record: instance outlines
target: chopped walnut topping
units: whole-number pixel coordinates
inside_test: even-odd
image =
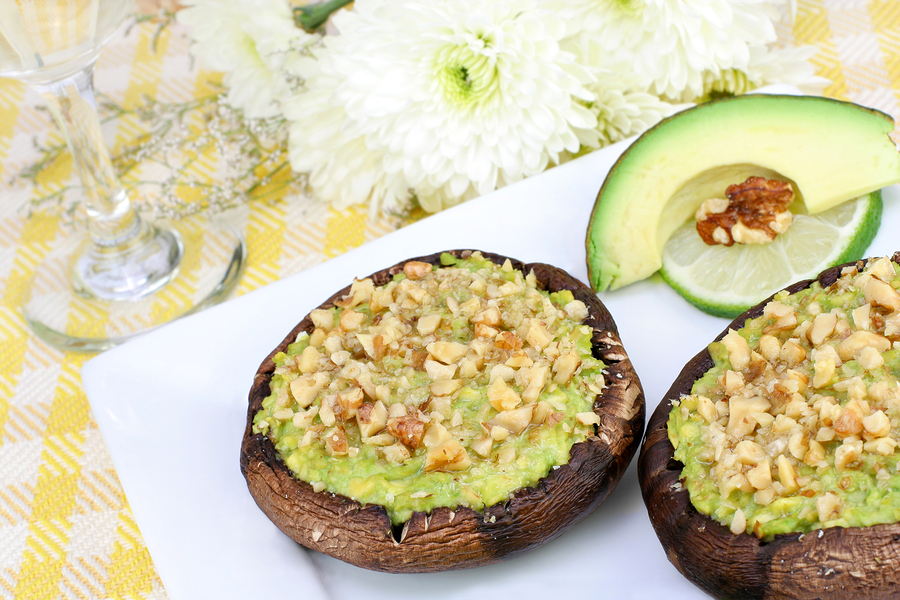
[[[865,506],[850,505],[852,491],[878,488],[895,489],[900,480],[900,383],[896,374],[900,368],[900,328],[891,329],[890,322],[900,323],[900,282],[895,265],[886,259],[871,260],[863,271],[851,267],[827,290],[816,285],[790,296],[784,291],[767,304],[761,317],[748,321],[740,332],[732,330],[714,345],[717,365],[706,377],[696,382],[693,395],[683,397],[670,413],[670,433],[675,431],[677,460],[698,460],[709,466],[703,475],[686,483],[689,490],[703,498],[719,497],[710,514],[733,530],[750,531],[761,537],[784,531],[774,524],[779,517],[764,513],[767,506],[787,507],[800,522],[798,532],[838,524],[849,527],[847,519],[860,510],[867,525],[873,517]],[[681,438],[677,423],[696,422],[700,437]],[[754,505],[744,504],[744,497],[753,498]],[[791,503],[775,504],[780,499],[791,499]]]
[[[570,445],[589,436],[601,420],[592,410],[594,398],[604,389],[603,364],[591,355],[591,329],[580,322],[589,316],[586,304],[565,291],[552,296],[539,289],[535,275],[514,271],[511,261],[498,267],[474,253],[467,263],[436,269],[426,262],[406,262],[402,275],[380,287],[368,279],[354,280],[347,295],[337,300],[333,309],[317,309],[311,313],[315,331],[297,336],[291,356],[277,357],[269,408],[259,412],[256,430],[274,436],[279,428],[291,428],[278,444],[282,453],[303,449],[303,454],[333,461],[372,461],[408,467],[411,473],[451,472],[464,488],[466,501],[483,486],[484,471],[511,473],[534,462],[546,463],[545,471],[566,461],[568,446],[556,458],[543,447],[558,436]],[[327,470],[308,465],[309,477],[328,482],[329,490],[352,496],[360,488],[343,489]],[[402,488],[384,482],[380,497],[357,499],[392,504],[385,499],[411,497]],[[415,498],[431,498],[432,494],[423,492]]]
[[[735,243],[748,244],[764,244],[773,241],[777,234],[784,233],[792,223],[792,214],[787,208],[793,200],[793,191],[789,183],[776,180],[768,180],[762,177],[750,177],[743,183],[729,186],[726,190],[726,198],[715,198],[707,200],[700,206],[695,215],[697,231],[706,244],[731,246]]]

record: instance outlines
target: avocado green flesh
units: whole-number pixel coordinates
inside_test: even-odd
[[[732,367],[723,342],[714,342],[708,347],[715,365],[693,384],[691,394],[673,403],[668,422],[668,436],[675,449],[674,458],[683,464],[681,482],[689,491],[691,503],[698,511],[729,527],[738,508],[747,520],[746,531],[768,541],[776,535],[791,532],[806,533],[827,527],[860,527],[900,521],[900,450],[887,455],[865,451],[850,465],[839,469],[835,467],[835,452],[842,442],[839,438],[824,443],[826,466],[812,466],[798,460],[795,466],[798,481],[805,481],[794,493],[776,498],[768,504],[756,502],[754,493],[735,489],[723,498],[713,472],[715,461],[709,459],[710,451],[705,434],[708,424],[698,412],[698,397],[706,396],[715,401],[719,396],[713,395],[721,376]],[[842,407],[849,402],[848,392],[838,382],[860,377],[867,388],[879,382],[887,382],[891,388],[897,388],[900,371],[900,350],[892,348],[882,353],[884,365],[867,371],[855,359],[845,361],[826,386],[816,391],[823,395],[833,395]],[[816,283],[809,288],[789,296],[785,294],[775,297],[778,301],[799,308],[799,324],[814,317],[803,309],[816,304],[825,314],[833,310],[849,313],[866,302],[862,291],[854,289],[824,290]],[[773,321],[759,317],[748,321],[738,332],[755,349],[766,328]],[[816,501],[825,494],[832,494],[840,499],[843,509],[834,517],[821,522]],[[890,436],[896,440],[900,412],[895,401],[888,401],[887,407],[881,406],[893,424]],[[891,284],[895,289],[900,288],[900,278],[895,277]]]
[[[415,511],[428,512],[440,506],[452,507],[467,506],[476,510],[507,500],[513,491],[534,485],[554,467],[568,462],[570,449],[575,442],[584,440],[587,436],[568,433],[561,428],[533,428],[533,434],[517,436],[513,444],[517,457],[514,462],[499,464],[496,459],[475,461],[474,466],[463,472],[423,472],[425,453],[418,453],[402,465],[391,464],[382,459],[372,446],[359,443],[359,435],[348,428],[348,445],[360,447],[360,454],[353,459],[337,459],[327,455],[320,446],[296,447],[302,433],[289,422],[281,422],[269,430],[269,435],[288,467],[297,478],[309,482],[325,482],[327,490],[366,503],[385,505],[393,524],[405,522]],[[590,404],[573,391],[560,389],[547,396],[554,404],[566,406],[566,419],[573,423],[575,413],[590,410]],[[463,409],[466,418],[475,418],[487,401],[484,391],[466,387],[453,407]],[[272,402],[262,404],[264,411],[271,408]],[[262,411],[259,416],[272,416]]]
[[[888,135],[893,129],[893,121],[885,114],[850,103],[820,97],[748,95],[703,104],[667,118],[643,134],[613,165],[598,195],[588,227],[586,244],[589,275],[592,286],[597,290],[614,289],[647,277],[660,268],[662,247],[676,229],[692,217],[700,204],[709,197],[721,197],[728,185],[742,182],[748,175],[761,175],[791,182],[811,215],[900,181],[900,156]]]
[[[310,482],[324,481],[328,490],[354,499],[360,502],[385,505],[394,524],[408,520],[414,511],[429,512],[438,507],[467,506],[476,510],[507,500],[511,493],[521,488],[535,485],[553,467],[568,462],[570,448],[576,439],[561,429],[539,428],[535,436],[519,436],[513,446],[516,450],[517,460],[504,465],[491,461],[477,461],[474,466],[463,472],[423,472],[424,454],[417,454],[401,466],[390,464],[380,458],[373,447],[360,444],[361,453],[354,460],[335,460],[314,446],[291,449],[290,439],[286,444],[275,444],[283,454],[287,465],[299,479]],[[278,431],[274,434],[284,440],[291,433]],[[571,404],[577,404],[579,398],[571,398]],[[485,401],[479,398],[477,404]]]
[[[309,344],[309,337],[304,334],[284,352],[273,357],[278,368],[270,384],[271,393],[254,419],[254,431],[266,433],[295,477],[366,504],[384,505],[393,524],[405,522],[416,511],[429,512],[438,507],[469,507],[476,510],[507,500],[515,491],[535,484],[555,467],[567,463],[572,445],[587,438],[592,430],[578,423],[576,415],[592,410],[594,395],[584,393],[584,382],[602,380],[603,363],[592,356],[590,328],[570,319],[561,325],[558,334],[572,342],[581,358],[581,368],[567,385],[546,385],[536,402],[548,401],[561,419],[555,427],[532,423],[520,435],[512,435],[501,444],[497,443],[489,456],[483,457],[470,450],[471,466],[461,471],[425,470],[427,448],[419,447],[401,464],[385,460],[380,448],[362,442],[360,431],[353,420],[344,424],[348,446],[360,449],[356,456],[330,456],[322,444],[298,445],[305,432],[289,419],[274,418],[280,389],[288,386],[293,375],[282,370],[290,366]],[[466,382],[453,398],[450,413],[459,412],[464,423],[470,423],[475,430],[499,413],[489,402],[487,373]],[[411,398],[427,401],[432,380],[423,370],[410,377],[407,368],[408,390],[395,386],[396,402]],[[441,325],[444,339],[468,343],[473,335],[463,318]],[[483,272],[487,269],[497,272],[500,268],[489,261],[475,257],[457,261],[448,255],[447,261],[455,263],[454,267]],[[569,291],[551,294],[538,290],[559,308],[574,300]],[[467,290],[446,290],[463,303],[470,294]],[[386,365],[400,370],[400,360],[384,357]],[[501,447],[508,454],[514,449],[514,460],[502,460]],[[354,310],[368,312],[368,305],[359,305]],[[523,389],[510,381],[510,386],[521,394]],[[502,273],[510,282],[516,278],[513,274]],[[339,319],[340,308],[334,308],[335,322]],[[401,282],[406,277],[401,274],[394,279]],[[472,440],[460,439],[465,446]]]

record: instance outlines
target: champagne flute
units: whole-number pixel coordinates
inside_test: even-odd
[[[85,192],[87,239],[76,248],[73,243],[64,244],[39,265],[23,306],[23,316],[40,338],[64,350],[102,351],[172,319],[201,309],[222,300],[236,285],[246,261],[246,248],[240,234],[226,224],[174,222],[166,225],[150,223],[137,213],[114,170],[102,136],[94,97],[93,72],[99,53],[129,13],[133,0],[0,0],[0,75],[25,82],[42,95],[64,135]]]

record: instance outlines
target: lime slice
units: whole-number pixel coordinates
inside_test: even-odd
[[[759,245],[708,246],[697,233],[693,219],[681,227],[670,237],[663,250],[661,276],[682,296],[703,311],[716,316],[733,318],[777,291],[796,281],[812,278],[826,268],[861,258],[877,232],[881,220],[882,204],[880,190],[814,215],[795,214],[792,226],[769,244]]]

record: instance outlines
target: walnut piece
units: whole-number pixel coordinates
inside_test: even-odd
[[[706,244],[731,246],[735,243],[750,244],[764,244],[773,241],[778,233],[784,233],[790,227],[793,218],[791,212],[786,208],[791,204],[794,195],[790,184],[779,180],[768,180],[762,177],[750,177],[745,182],[728,186],[725,193],[727,199],[717,198],[706,200],[695,214],[697,232]]]
[[[415,449],[421,445],[425,427],[425,423],[415,417],[409,416],[405,416],[389,420],[387,426],[388,432],[398,439],[402,444],[410,448]]]

